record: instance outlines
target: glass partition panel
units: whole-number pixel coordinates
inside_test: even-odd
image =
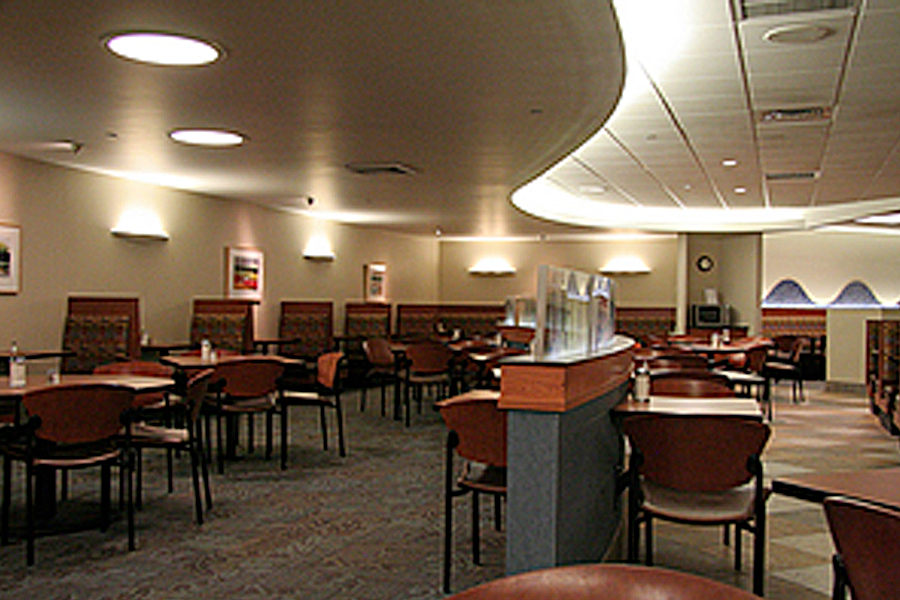
[[[588,355],[600,350],[610,342],[614,333],[614,312],[613,287],[610,279],[602,276],[543,264],[538,270],[537,321],[534,352],[536,358],[550,358],[581,354]]]

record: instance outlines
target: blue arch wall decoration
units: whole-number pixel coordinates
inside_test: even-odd
[[[881,306],[881,303],[876,297],[869,287],[865,283],[855,280],[847,284],[834,300],[828,306],[842,306],[846,307],[853,306],[870,306],[877,307]]]
[[[816,305],[809,297],[801,285],[793,279],[783,279],[776,284],[762,302],[762,307],[812,307]]]

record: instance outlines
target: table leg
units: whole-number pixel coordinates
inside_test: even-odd
[[[35,512],[37,517],[42,518],[53,518],[56,514],[56,470],[51,467],[37,467],[35,470]]]

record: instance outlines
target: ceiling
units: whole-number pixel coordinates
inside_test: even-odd
[[[756,230],[809,227],[900,208],[900,6],[888,0],[857,0],[848,7],[796,13],[788,4],[813,5],[817,0],[743,0],[748,10],[790,13],[746,18],[739,0],[623,0],[615,7],[603,0],[566,0],[417,2],[412,0],[294,1],[192,0],[0,0],[0,150],[37,160],[408,233],[453,236],[560,236],[605,230]],[[225,57],[206,67],[159,67],[118,59],[100,43],[104,35],[127,29],[189,34],[224,47]],[[247,142],[233,149],[194,148],[171,141],[167,133],[181,127],[222,128],[246,134]],[[823,31],[831,34],[815,43],[767,42],[765,33],[784,25],[814,26],[775,35],[790,38]],[[367,176],[354,172],[347,165],[403,166]]]

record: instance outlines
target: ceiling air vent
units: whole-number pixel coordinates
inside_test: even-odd
[[[857,0],[739,0],[742,20],[758,17],[789,15],[819,11],[854,8]]]
[[[821,121],[827,120],[831,118],[831,109],[828,107],[801,107],[799,108],[788,108],[765,110],[760,112],[758,120],[760,124],[789,123],[801,123]]]
[[[362,175],[414,175],[417,171],[413,167],[397,162],[389,162],[385,163],[350,163],[346,165],[346,168],[355,173]]]
[[[813,180],[818,178],[818,172],[814,171],[808,171],[806,172],[790,172],[768,173],[765,176],[767,181],[777,182],[806,181]]]

